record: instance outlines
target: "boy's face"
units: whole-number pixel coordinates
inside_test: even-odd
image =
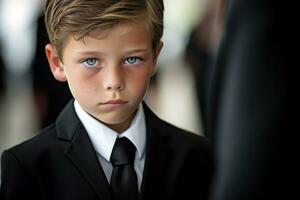
[[[155,72],[156,68],[156,63],[162,44],[157,50],[155,56],[153,53],[150,34],[145,25],[141,24],[136,24],[122,23],[100,34],[99,40],[92,37],[85,37],[84,40],[77,41],[70,37],[63,51],[63,57],[61,61],[57,55],[55,48],[50,44],[46,46],[46,53],[53,73],[56,79],[62,81],[67,80],[71,91],[74,97],[79,103],[85,111],[111,128],[118,132],[122,132],[128,128],[134,116],[138,106],[145,96],[148,86],[150,78]]]

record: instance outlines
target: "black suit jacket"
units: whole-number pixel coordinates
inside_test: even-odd
[[[74,111],[73,100],[66,107],[57,119],[56,123],[42,131],[35,137],[4,152],[2,158],[2,183],[0,193],[0,200],[34,199],[69,200],[109,200],[113,199],[108,182],[102,169],[90,140],[82,124]],[[207,140],[200,136],[186,132],[171,125],[161,120],[152,113],[148,107],[144,104],[147,128],[146,159],[140,195],[140,199],[176,199],[180,198],[191,199],[196,196],[199,199],[206,199],[208,190],[210,175],[210,166]]]
[[[281,178],[281,152],[283,148],[281,141],[281,133],[286,134],[288,129],[287,123],[288,115],[288,94],[287,86],[289,66],[289,62],[295,59],[286,46],[288,38],[294,38],[289,35],[291,29],[285,25],[293,18],[287,18],[285,5],[291,6],[280,1],[262,0],[229,0],[225,32],[213,71],[213,78],[208,97],[209,107],[209,134],[213,149],[213,157],[216,162],[216,169],[212,189],[211,200],[230,200],[289,199],[287,191],[284,198],[280,198],[285,182]]]

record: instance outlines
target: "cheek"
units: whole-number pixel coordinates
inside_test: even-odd
[[[96,88],[97,84],[94,79],[89,77],[82,73],[78,73],[73,71],[74,72],[69,72],[67,75],[68,83],[71,91],[74,97],[78,99],[87,99],[92,95],[95,93]]]
[[[148,87],[150,79],[150,73],[148,72],[142,72],[144,73],[139,73],[131,77],[130,80],[132,92],[134,92],[137,96],[141,96],[142,97],[145,93]]]

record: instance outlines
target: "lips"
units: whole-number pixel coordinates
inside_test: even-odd
[[[127,101],[123,100],[111,100],[107,101],[99,104],[102,105],[119,105],[129,103]]]

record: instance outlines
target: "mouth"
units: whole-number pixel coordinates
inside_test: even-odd
[[[115,106],[126,104],[128,103],[128,101],[117,99],[119,100],[110,100],[99,104],[102,105],[117,105]]]

